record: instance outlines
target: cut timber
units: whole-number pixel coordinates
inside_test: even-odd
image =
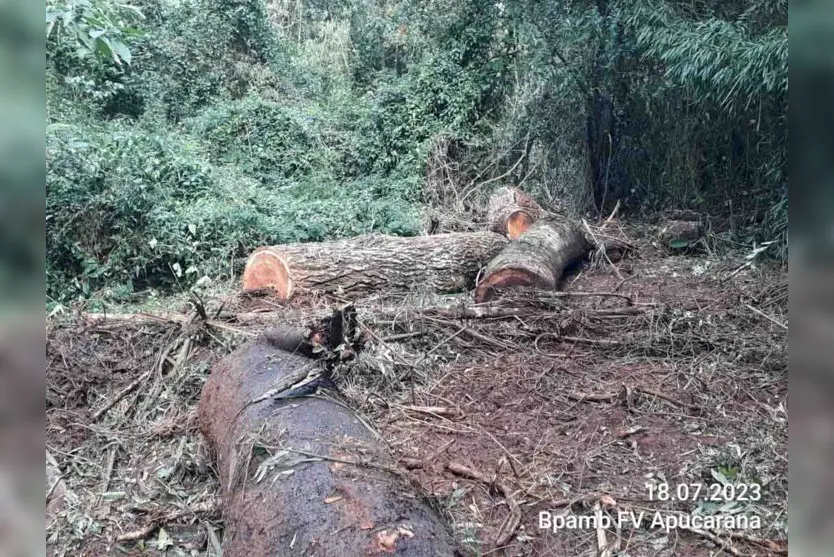
[[[542,209],[534,199],[517,188],[503,187],[496,190],[491,196],[489,201],[487,218],[492,230],[513,240],[519,237],[535,222],[539,219],[542,213]]]
[[[287,397],[288,385],[318,370],[327,356],[314,360],[281,348],[295,349],[307,336],[301,331],[277,330],[249,342],[216,364],[202,391],[198,412],[199,427],[206,438],[220,477],[223,517],[226,527],[222,550],[226,557],[273,555],[314,555],[327,557],[390,554],[409,556],[453,556],[454,542],[445,524],[435,512],[421,500],[395,470],[393,460],[373,432],[346,405],[326,397],[280,398],[279,391]],[[340,339],[324,339],[329,347]]]
[[[670,247],[675,248],[681,247],[678,243],[684,245],[695,241],[699,239],[701,235],[701,227],[699,221],[672,220],[661,230],[660,235],[661,241]]]
[[[348,297],[377,292],[405,292],[417,288],[443,293],[460,291],[472,286],[479,270],[507,244],[506,238],[494,233],[484,231],[413,237],[400,237],[372,234],[334,242],[293,244],[259,248],[249,258],[243,276],[243,291],[272,290],[280,300],[288,300],[298,292],[313,291],[333,293]]]
[[[570,221],[564,220],[554,221],[538,221],[533,225],[517,240],[509,244],[489,263],[475,292],[475,300],[479,303],[493,299],[496,289],[518,286],[530,286],[546,290],[555,290],[565,268],[588,252],[589,245],[579,227]]]

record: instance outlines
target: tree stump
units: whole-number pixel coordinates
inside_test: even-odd
[[[542,210],[538,203],[530,196],[515,187],[503,187],[496,190],[491,196],[489,201],[487,217],[491,230],[514,240],[521,236],[530,226],[540,218]]]
[[[249,258],[243,276],[243,291],[270,291],[283,302],[300,292],[317,291],[348,297],[381,292],[407,292],[417,288],[442,293],[462,291],[472,286],[479,270],[507,244],[506,238],[492,232],[467,232],[414,237],[401,237],[373,234],[332,242],[291,244],[259,248]]]
[[[475,292],[475,301],[480,303],[492,299],[497,289],[519,286],[529,286],[547,290],[555,290],[564,271],[569,265],[587,253],[590,247],[584,235],[576,224],[566,220],[558,221],[537,221],[517,240],[507,245],[487,266]]]

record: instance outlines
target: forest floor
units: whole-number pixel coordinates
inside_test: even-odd
[[[482,308],[481,316],[463,315],[467,295],[440,297],[415,293],[404,299],[378,298],[355,301],[367,344],[358,364],[341,371],[335,381],[347,399],[379,431],[406,474],[446,516],[463,550],[474,555],[597,555],[604,536],[608,555],[774,555],[787,553],[787,270],[757,265],[703,254],[673,255],[642,239],[635,254],[614,264],[585,262],[564,278],[564,293],[516,292]],[[52,317],[47,327],[47,542],[50,555],[152,554],[219,555],[223,531],[217,496],[218,481],[195,423],[199,393],[213,363],[253,335],[279,322],[303,326],[339,300],[302,298],[283,308],[264,298],[244,299],[229,292],[201,300],[211,320],[199,322],[186,307],[170,309],[163,318],[77,315]],[[540,511],[564,517],[645,512],[643,527],[539,529]],[[657,527],[651,521],[681,514],[758,517],[761,528],[735,530]],[[481,475],[481,481],[454,474],[448,464],[465,465]],[[494,540],[509,527],[515,531],[506,547],[495,548]],[[668,485],[673,497],[665,501],[662,485]]]

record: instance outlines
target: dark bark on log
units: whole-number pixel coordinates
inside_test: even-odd
[[[541,217],[542,210],[538,203],[530,196],[524,193],[517,188],[503,187],[496,190],[489,199],[487,219],[490,225],[490,229],[513,240],[519,237],[535,222]]]
[[[294,244],[259,248],[249,259],[243,277],[243,291],[271,289],[279,299],[285,300],[302,291],[316,291],[352,297],[374,292],[407,292],[416,288],[442,293],[458,292],[472,286],[479,270],[505,246],[508,240],[493,232],[472,232],[443,234],[415,237],[398,237],[373,234],[335,242]]]
[[[539,221],[532,226],[517,240],[511,243],[489,263],[475,292],[475,299],[478,303],[490,300],[494,297],[496,289],[518,286],[530,286],[546,290],[555,290],[566,267],[588,252],[589,244],[577,225],[566,220],[560,221]]]
[[[331,400],[320,398],[279,399],[269,394],[289,378],[320,364],[303,356],[278,349],[275,344],[303,342],[304,333],[274,331],[239,348],[216,365],[203,390],[199,406],[199,424],[213,454],[221,480],[222,507],[226,528],[223,551],[229,557],[256,555],[303,555],[340,556],[392,553],[415,556],[430,555],[449,556],[454,554],[453,540],[439,516],[415,496],[393,467],[394,463],[372,433],[349,409]]]
[[[700,238],[701,234],[701,227],[698,221],[673,220],[668,222],[666,226],[661,230],[660,237],[663,242],[668,245],[674,242],[693,242]]]

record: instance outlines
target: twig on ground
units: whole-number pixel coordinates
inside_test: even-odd
[[[545,332],[539,334],[534,341],[534,346],[537,347],[538,341],[545,337],[550,337],[557,341],[561,342],[594,345],[600,346],[617,347],[623,346],[623,342],[607,339],[594,339],[560,335],[557,333]]]
[[[746,307],[758,315],[766,319],[776,325],[788,331],[788,326],[762,311],[756,308],[749,304],[745,304]]]
[[[424,335],[427,333],[424,331],[416,331],[408,333],[398,334],[379,338],[384,342],[390,342],[404,340]]]
[[[605,529],[602,525],[602,510],[600,502],[598,500],[594,505],[594,513],[597,519],[596,535],[599,557],[611,557],[612,551],[608,543]]]
[[[724,540],[711,532],[704,530],[682,526],[678,526],[679,529],[687,531],[703,537],[713,542],[722,550],[736,557],[746,557],[746,554],[731,545],[729,540]]]
[[[612,393],[590,394],[579,392],[574,392],[567,395],[569,399],[581,402],[610,402],[614,400],[618,397],[618,393]]]
[[[220,506],[217,500],[210,501],[198,504],[186,509],[180,509],[150,520],[148,524],[142,528],[121,534],[116,537],[116,541],[121,543],[125,542],[138,541],[146,538],[162,525],[168,523],[176,521],[189,516],[197,516],[201,514],[213,514],[219,511]]]
[[[759,538],[736,532],[730,532],[729,535],[732,538],[758,545],[768,550],[768,551],[782,555],[788,555],[787,542],[785,541],[777,541]]]
[[[406,469],[415,469],[422,468],[436,461],[438,457],[450,447],[454,442],[454,440],[450,440],[442,446],[436,451],[425,457],[420,459],[416,458],[406,457],[400,459],[400,463],[403,464]]]
[[[309,458],[319,459],[354,466],[372,468],[388,472],[395,475],[399,475],[399,472],[393,468],[387,466],[365,461],[350,460],[326,455],[322,455],[299,450],[291,448],[286,448],[285,450],[296,453]]]
[[[494,544],[497,548],[506,545],[515,533],[520,524],[522,514],[519,506],[513,497],[512,490],[504,483],[497,479],[491,480],[484,474],[476,470],[456,462],[449,462],[446,466],[449,471],[456,475],[481,482],[500,494],[504,497],[510,510],[509,514],[505,519],[500,528],[495,540]]]
[[[645,395],[653,396],[659,398],[676,405],[681,406],[688,408],[697,408],[697,405],[695,405],[683,402],[663,393],[649,388],[643,387],[637,387],[634,389]]]
[[[627,295],[618,293],[614,291],[608,292],[598,292],[576,291],[569,291],[565,292],[548,292],[542,295],[542,297],[552,297],[556,298],[569,297],[613,297],[622,299],[626,301],[627,305],[632,305],[633,301],[632,297]]]
[[[439,406],[404,405],[399,407],[404,410],[436,416],[460,418],[464,416],[458,409]]]
[[[106,493],[108,490],[112,475],[116,454],[118,450],[118,446],[111,449],[107,463],[101,489],[102,493]]]
[[[153,372],[155,368],[151,368],[145,372],[139,377],[115,395],[112,399],[105,403],[103,407],[92,414],[91,421],[95,421],[112,408],[126,396],[147,380]]]
[[[634,426],[630,428],[618,431],[616,434],[620,439],[624,439],[641,432],[645,430],[644,426]]]

